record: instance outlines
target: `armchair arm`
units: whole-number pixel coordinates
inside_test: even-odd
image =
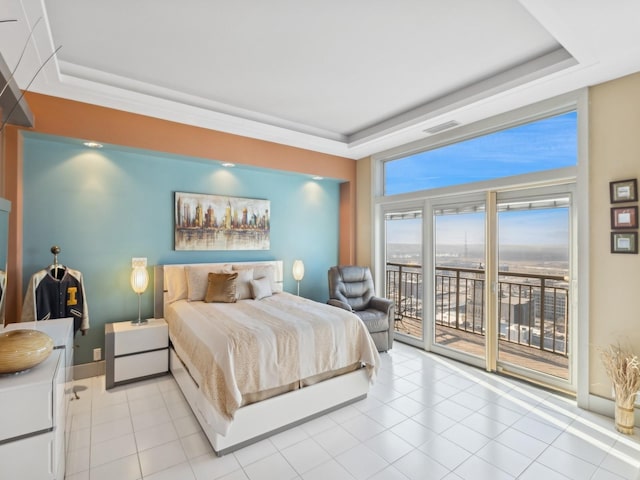
[[[335,299],[330,299],[326,302],[330,305],[344,309],[351,312],[352,310],[351,306],[348,304],[339,300]]]
[[[380,297],[375,297],[375,296],[370,299],[369,307],[380,311],[389,313],[390,309],[394,306],[394,302],[388,299]]]

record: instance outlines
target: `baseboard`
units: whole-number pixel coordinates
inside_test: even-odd
[[[88,363],[76,365],[73,366],[73,379],[78,380],[91,377],[103,375],[105,374],[105,369],[106,363],[103,359],[103,361],[99,361]]]
[[[595,413],[614,418],[615,406],[614,400],[590,394],[589,395],[589,404],[586,409]],[[636,427],[640,427],[640,408],[637,408],[638,403],[636,401],[636,407],[634,413],[634,422]]]

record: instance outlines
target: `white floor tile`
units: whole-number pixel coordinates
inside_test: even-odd
[[[130,418],[129,404],[126,401],[126,395],[125,397],[125,402],[113,405],[109,405],[99,408],[94,405],[92,408],[91,419],[91,424],[94,426],[103,424],[124,418]]]
[[[133,454],[96,467],[91,468],[90,473],[91,480],[111,480],[115,479],[122,480],[136,480],[142,478],[137,454]]]
[[[443,437],[439,436],[422,446],[418,449],[450,470],[454,470],[465,461],[472,456],[472,453],[463,448],[461,448],[455,443]]]
[[[191,435],[181,438],[180,441],[182,443],[183,449],[188,459],[195,458],[207,454],[214,454],[213,448],[206,437],[203,432],[198,432]]]
[[[289,463],[299,474],[303,474],[324,463],[331,459],[330,455],[314,440],[308,438],[281,450],[281,453]]]
[[[616,432],[611,418],[579,409],[572,400],[505,377],[500,377],[397,343],[391,352],[382,354],[378,380],[365,399],[222,457],[217,457],[171,375],[105,390],[105,375],[75,382],[81,398],[71,403],[68,423],[70,429],[66,455],[67,480],[92,480],[105,478],[159,480],[256,480],[285,479],[372,480],[443,479],[448,480],[517,478],[523,480],[587,479],[592,480],[640,480],[640,434],[625,436]]]
[[[491,441],[477,452],[476,455],[491,464],[515,477],[519,476],[532,463],[531,459],[517,451],[518,446],[514,445],[510,448],[496,441]]]
[[[239,463],[243,468],[257,461],[273,454],[277,452],[277,450],[273,444],[269,439],[266,439],[238,450],[233,453]]]
[[[190,461],[191,467],[195,475],[197,480],[214,480],[237,471],[242,471],[241,467],[234,455],[226,455],[218,458],[214,453],[209,453],[207,454],[193,458]]]
[[[385,427],[368,416],[364,414],[361,414],[343,423],[342,427],[359,440],[363,442],[385,430]]]
[[[171,442],[139,452],[140,463],[143,476],[145,477],[182,463],[186,462],[187,458],[178,439]]]
[[[386,468],[369,478],[369,480],[408,480],[408,477],[402,473],[396,468],[392,464]]]
[[[144,480],[197,480],[189,464],[187,463],[182,463],[161,471],[150,475],[145,475]]]
[[[442,436],[447,439],[468,451],[472,453],[476,452],[488,443],[491,439],[486,436],[481,434],[466,426],[461,424],[457,424],[442,433]]]
[[[336,456],[343,452],[352,448],[359,444],[359,441],[352,435],[340,426],[336,424],[336,426],[322,432],[313,438],[332,456]]]
[[[136,431],[135,436],[138,451],[146,450],[178,439],[178,435],[173,424],[172,425],[171,421],[145,429]]]
[[[137,451],[133,433],[98,443],[93,443],[91,446],[91,468],[111,462],[120,458],[135,454]]]
[[[244,471],[250,480],[286,480],[296,478],[298,475],[292,467],[280,453],[275,453],[256,462],[244,467]]]
[[[414,450],[395,462],[393,466],[411,480],[424,480],[426,476],[430,480],[438,480],[443,478],[449,473],[448,469],[430,457],[418,450]]]
[[[91,444],[99,443],[129,434],[133,434],[133,427],[130,419],[127,415],[127,417],[96,425],[91,428]]]
[[[574,480],[579,480],[592,477],[597,468],[597,466],[565,452],[555,447],[551,446],[540,455],[536,461]]]
[[[360,444],[355,447],[339,455],[335,459],[353,476],[359,480],[367,479],[376,473],[387,467],[390,464],[380,456],[362,444]]]
[[[387,430],[366,441],[365,445],[380,456],[390,463],[392,463],[408,453],[414,448],[413,446],[392,432]]]
[[[330,479],[339,480],[337,479],[346,480],[350,480],[354,478],[348,471],[337,462],[332,459],[310,470],[302,475],[303,480],[326,480]]]
[[[472,456],[457,468],[455,469],[454,473],[464,479],[483,480],[513,480],[515,477],[499,469],[499,468],[477,456]]]
[[[409,419],[391,428],[391,431],[415,447],[417,447],[433,439],[437,434],[432,430],[411,419]]]

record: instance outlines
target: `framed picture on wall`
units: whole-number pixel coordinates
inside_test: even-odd
[[[637,232],[611,232],[611,253],[623,253],[636,254],[638,253],[637,236]]]
[[[611,203],[618,203],[634,201],[638,200],[637,191],[637,179],[627,179],[629,180],[614,181],[610,183],[610,199]]]
[[[174,250],[270,250],[270,200],[181,192],[175,192],[174,215]]]
[[[631,229],[638,228],[638,206],[633,206],[631,207],[615,207],[611,208],[611,229]]]

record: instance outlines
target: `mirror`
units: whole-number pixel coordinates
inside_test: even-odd
[[[7,282],[7,268],[8,240],[9,216],[11,208],[11,204],[7,199],[0,198],[0,324],[5,325],[5,293]]]

